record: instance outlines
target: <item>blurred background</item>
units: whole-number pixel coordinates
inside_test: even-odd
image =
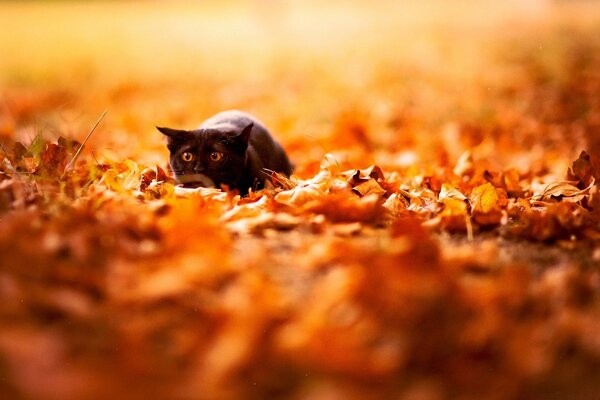
[[[41,136],[55,141],[60,135],[82,140],[103,111],[107,112],[80,159],[102,174],[81,169],[86,186],[69,193],[68,179],[19,179],[29,168],[1,181],[0,200],[21,207],[0,217],[0,397],[15,399],[197,398],[398,399],[549,399],[574,398],[597,399],[600,358],[597,263],[600,250],[589,248],[589,264],[576,265],[574,234],[545,246],[525,242],[523,235],[506,246],[534,260],[496,269],[504,260],[496,245],[475,247],[437,244],[410,218],[366,243],[350,229],[339,237],[329,234],[320,211],[306,221],[306,229],[233,240],[220,215],[228,204],[210,198],[139,200],[139,172],[147,166],[167,166],[167,149],[155,125],[192,129],[216,112],[237,107],[262,119],[290,154],[301,178],[313,177],[326,154],[331,165],[355,169],[375,164],[419,188],[430,177],[450,176],[460,183],[467,175],[449,173],[467,150],[493,172],[515,167],[510,174],[520,192],[519,182],[559,182],[582,149],[600,155],[600,4],[594,1],[340,0],[237,0],[227,1],[0,1],[0,150],[20,149],[19,160],[34,159],[11,140],[29,143]],[[567,201],[552,203],[555,214],[526,210],[547,239],[572,219],[582,223],[588,211]],[[59,145],[42,147],[38,141],[36,157],[45,153],[56,174]],[[342,214],[351,212],[335,193],[322,203]],[[117,173],[131,185],[109,191]],[[564,255],[558,268],[547,268],[554,251]],[[272,206],[265,195],[260,216]],[[466,203],[461,210],[456,216],[466,223]],[[530,237],[541,240],[536,229]]]
[[[131,156],[144,163],[159,163],[166,159],[164,144],[154,125],[192,128],[218,110],[237,108],[254,113],[273,130],[301,166],[317,162],[328,152],[339,152],[340,161],[378,163],[394,169],[407,162],[455,161],[466,148],[477,146],[482,157],[492,156],[500,165],[513,164],[525,169],[545,158],[564,172],[561,156],[570,159],[583,147],[590,147],[589,127],[598,125],[598,44],[600,36],[600,5],[594,1],[511,0],[507,1],[390,1],[352,1],[237,0],[227,1],[9,1],[0,2],[0,86],[0,133],[26,141],[39,133],[70,135],[81,139],[104,109],[109,114],[92,141],[98,152],[115,157]]]

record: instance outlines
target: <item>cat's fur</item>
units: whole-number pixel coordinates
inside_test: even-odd
[[[167,146],[170,152],[170,164],[177,181],[191,187],[204,186],[226,187],[232,190],[237,190],[243,195],[247,194],[249,189],[261,189],[270,178],[271,170],[289,176],[292,172],[292,166],[283,148],[276,142],[262,123],[252,116],[240,111],[232,110],[219,113],[203,122],[197,130],[179,130],[162,127],[156,128],[167,137]],[[211,161],[210,154],[215,151],[224,155],[220,161]],[[187,151],[194,156],[191,162],[183,161],[182,156]]]

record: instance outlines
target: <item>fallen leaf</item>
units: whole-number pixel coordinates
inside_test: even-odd
[[[232,220],[226,223],[227,226],[231,231],[239,233],[256,233],[262,230],[268,229],[281,230],[290,230],[301,224],[305,220],[301,217],[282,212],[263,212],[255,215],[246,216],[242,218]]]
[[[600,159],[593,155],[589,154],[585,151],[582,151],[577,159],[573,163],[567,174],[567,180],[578,182],[581,189],[589,186],[600,178]]]
[[[592,178],[592,181],[588,187],[581,189],[573,185],[573,182],[553,182],[545,184],[532,184],[533,192],[532,201],[550,201],[554,198],[558,200],[568,198],[572,201],[579,201],[589,194],[589,191],[595,182]]]
[[[473,211],[476,212],[488,213],[497,207],[497,205],[499,198],[495,188],[489,183],[487,183],[473,189],[470,196],[470,203]]]
[[[467,197],[456,188],[448,184],[444,183],[445,184],[442,184],[441,190],[438,197],[439,201],[443,201],[445,199],[467,200]]]
[[[398,218],[406,210],[409,205],[409,203],[403,196],[396,193],[392,193],[385,201],[382,206],[385,210],[386,209],[392,218]]]
[[[324,215],[329,220],[333,222],[363,222],[375,224],[379,223],[384,215],[383,201],[379,195],[372,194],[362,197],[353,194],[349,196],[348,193],[339,192],[327,196],[317,201],[306,204],[306,210],[315,213]]]
[[[460,156],[453,170],[454,174],[460,176],[471,175],[474,171],[474,166],[473,157],[471,151],[467,150]]]
[[[387,191],[379,185],[375,179],[370,179],[363,182],[353,187],[353,190],[362,196],[365,196],[373,194],[379,196],[383,196]]]
[[[284,204],[297,207],[301,207],[307,203],[325,197],[330,186],[330,183],[326,181],[316,182],[302,183],[292,189],[280,192],[275,197],[275,201]]]

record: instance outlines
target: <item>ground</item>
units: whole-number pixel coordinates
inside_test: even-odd
[[[190,398],[401,399],[595,399],[600,389],[600,340],[600,193],[600,10],[593,1],[468,2],[262,1],[224,2],[3,2],[0,6],[0,332],[0,397],[19,399]],[[211,188],[183,189],[170,176],[164,139],[154,126],[189,129],[223,109],[241,109],[256,115],[275,134],[296,166],[293,177],[273,175],[274,186],[245,197]]]

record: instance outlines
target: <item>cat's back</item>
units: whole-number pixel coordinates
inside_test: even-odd
[[[255,128],[261,129],[268,132],[264,124],[255,117],[248,113],[237,110],[226,110],[218,113],[204,121],[199,128],[229,129],[236,130],[243,129],[251,123],[253,123]]]
[[[236,110],[227,110],[216,114],[206,120],[200,125],[200,129],[212,128],[213,129],[222,129],[226,131],[240,131],[252,123],[253,126],[249,140],[249,151],[256,156],[259,160],[254,160],[256,164],[268,169],[284,173],[289,176],[292,171],[292,167],[284,150],[281,146],[270,133],[263,123],[255,117],[248,113]]]

